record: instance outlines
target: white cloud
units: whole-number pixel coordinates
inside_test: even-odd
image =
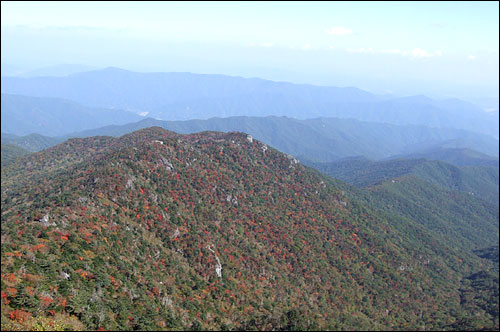
[[[268,48],[270,47],[273,47],[274,45],[274,43],[262,43],[258,45],[261,47]]]
[[[432,55],[427,51],[423,49],[418,48],[414,48],[411,52],[411,55],[416,58],[418,58],[431,57]]]
[[[442,51],[438,50],[434,52],[430,52],[426,50],[419,48],[415,48],[412,50],[406,51],[398,49],[379,50],[375,50],[372,48],[362,48],[354,49],[350,48],[345,50],[350,53],[380,54],[392,54],[410,57],[413,58],[428,58],[436,56],[442,56]]]
[[[371,48],[366,48],[352,49],[350,48],[345,50],[350,53],[375,53],[373,49]]]
[[[380,53],[387,54],[402,54],[403,52],[399,49],[392,49],[388,50],[384,50],[380,51]]]
[[[343,35],[347,35],[352,34],[352,30],[344,27],[333,27],[330,29],[324,31],[331,35],[336,35],[338,36]]]
[[[275,44],[273,43],[268,42],[264,43],[252,43],[245,45],[249,47],[266,48],[270,48],[275,46]]]
[[[302,50],[309,50],[311,49],[311,45],[308,43],[307,43],[302,46]]]
[[[446,25],[442,23],[434,23],[429,25],[432,26],[430,27],[442,29],[446,27]]]
[[[467,58],[470,60],[475,60],[476,58],[476,56],[474,55],[469,55]]]
[[[442,51],[440,50],[438,50],[433,53],[423,49],[419,48],[414,48],[409,54],[411,56],[415,58],[427,58],[437,56],[442,56]],[[403,54],[406,55],[408,55],[407,54]]]

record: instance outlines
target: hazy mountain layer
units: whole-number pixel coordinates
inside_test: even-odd
[[[32,97],[17,95],[2,94],[1,99],[1,114],[2,118],[1,129],[3,133],[9,133],[19,135],[25,135],[34,133],[51,136],[59,136],[68,134],[77,131],[99,127],[112,124],[123,124],[140,120],[141,117],[133,113],[119,110],[86,107],[70,101],[61,99]]]
[[[116,68],[107,69],[78,73],[63,77],[40,77],[30,78],[2,77],[2,93],[18,94],[42,97],[54,97],[72,100],[91,107],[123,109],[165,120],[176,120],[205,119],[213,117],[248,116],[287,116],[303,119],[321,117],[353,118],[363,121],[381,122],[395,124],[415,124],[436,127],[450,127],[475,131],[498,137],[498,113],[488,113],[470,103],[455,99],[437,101],[424,96],[415,96],[400,98],[378,96],[356,88],[325,87],[302,84],[297,84],[219,75],[206,75],[186,73],[138,73]]]
[[[9,134],[1,133],[1,140],[2,144],[9,144],[17,146],[31,152],[39,151],[63,142],[65,140],[64,138],[43,136],[39,134],[32,134],[24,136],[20,136]]]
[[[404,155],[394,156],[393,158],[415,159],[422,158],[430,160],[440,160],[458,166],[499,166],[499,159],[467,148],[450,148],[440,147],[424,151],[419,151],[409,155]]]
[[[258,139],[280,150],[290,154],[312,160],[323,161],[331,161],[351,156],[364,156],[374,159],[379,159],[399,154],[406,154],[425,149],[434,149],[453,144],[458,147],[472,149],[491,155],[498,156],[498,141],[488,136],[465,131],[447,128],[438,129],[421,126],[401,126],[344,119],[324,118],[305,120],[300,120],[283,117],[234,117],[230,118],[214,118],[206,120],[174,121],[164,121],[149,119],[121,126],[110,126],[73,134],[71,135],[78,137],[101,135],[119,136],[139,129],[151,126],[159,126],[163,128],[181,133],[191,133],[206,130],[227,131],[240,131],[249,133]]]
[[[397,181],[398,178],[406,176],[415,176],[422,180],[439,186],[446,190],[459,191],[497,205],[499,200],[499,166],[467,166],[459,167],[440,161],[431,161],[424,159],[400,159],[381,161],[375,161],[364,158],[352,158],[330,163],[317,163],[306,161],[309,165],[333,177],[347,182],[359,187],[367,187],[386,182]]]
[[[14,162],[16,159],[24,155],[29,153],[29,151],[22,148],[16,145],[8,144],[1,144],[1,166],[7,166]]]
[[[490,137],[461,130],[428,128],[421,126],[400,126],[384,124],[363,122],[352,120],[327,118],[307,120],[300,120],[283,117],[235,117],[231,118],[214,118],[207,120],[175,121],[162,121],[149,118],[141,121],[120,126],[109,126],[75,133],[62,137],[48,137],[33,139],[33,136],[17,137],[2,134],[2,141],[7,143],[16,144],[34,152],[61,142],[70,137],[85,137],[98,135],[105,136],[119,136],[143,128],[154,126],[158,126],[181,133],[192,133],[207,130],[248,132],[256,138],[280,150],[298,157],[306,159],[326,162],[352,156],[365,156],[372,159],[380,159],[395,155],[407,154],[424,149],[441,150],[451,142],[455,145],[464,148],[477,150],[487,154],[498,155],[498,141]],[[487,156],[487,163],[496,158]],[[444,153],[442,159],[450,159]]]

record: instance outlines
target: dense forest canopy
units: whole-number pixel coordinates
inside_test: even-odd
[[[154,126],[117,138],[103,136],[69,140],[51,148],[19,158],[2,172],[2,328],[13,329],[43,324],[72,329],[278,329],[403,329],[498,328],[498,307],[484,307],[488,300],[461,300],[464,294],[478,287],[489,289],[495,282],[488,275],[495,267],[494,262],[455,246],[416,222],[403,222],[389,212],[370,207],[354,189],[304,166],[294,157],[282,153],[246,134],[208,132],[180,135]]]

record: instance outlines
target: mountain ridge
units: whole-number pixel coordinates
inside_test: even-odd
[[[422,158],[418,159],[394,159],[379,161],[375,161],[363,158],[351,158],[329,163],[316,163],[304,160],[305,163],[329,175],[361,188],[367,188],[387,182],[397,182],[399,177],[414,176],[422,180],[440,187],[446,190],[459,191],[477,197],[494,204],[498,204],[499,197],[498,184],[499,186],[498,166],[455,166],[446,162]]]
[[[2,92],[29,95],[41,97],[58,97],[72,100],[91,107],[97,107],[121,109],[166,120],[184,120],[196,118],[205,119],[212,117],[286,115],[301,119],[323,117],[353,118],[364,121],[385,122],[395,124],[418,124],[439,127],[451,127],[481,132],[492,136],[498,139],[498,119],[471,103],[455,100],[433,101],[426,97],[425,102],[407,102],[413,100],[422,101],[421,97],[388,98],[384,96],[380,96],[352,87],[346,88],[328,87],[218,75],[185,73],[139,73],[116,68],[110,68],[60,77],[19,78],[9,77],[2,77]]]
[[[182,133],[191,133],[204,130],[233,131],[237,130],[250,133],[259,139],[285,152],[308,159],[323,161],[335,160],[355,155],[364,155],[368,157],[381,159],[391,155],[406,154],[412,151],[419,152],[423,150],[443,146],[453,146],[474,149],[487,154],[498,155],[498,141],[487,136],[456,129],[436,129],[419,126],[403,126],[364,122],[355,120],[328,118],[322,118],[307,120],[300,120],[287,117],[270,116],[266,117],[247,117],[213,118],[206,120],[174,121],[165,121],[146,118],[135,123],[130,123],[123,125],[113,125],[71,134],[65,137],[49,138],[44,140],[58,142],[70,137],[81,137],[99,135],[119,136],[135,130],[151,126],[159,126]],[[22,139],[5,135],[5,139],[22,144]]]
[[[2,132],[20,135],[25,135],[34,133],[51,136],[56,136],[65,135],[77,131],[99,127],[111,124],[124,124],[142,119],[139,115],[130,112],[112,109],[92,108],[84,106],[72,101],[59,98],[45,97],[34,97],[2,93],[1,98],[2,122]]]

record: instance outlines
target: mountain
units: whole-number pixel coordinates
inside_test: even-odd
[[[486,201],[456,190],[448,190],[440,186],[422,179],[416,176],[404,176],[391,181],[386,181],[370,187],[371,196],[374,200],[373,205],[380,207],[389,213],[400,214],[420,223],[430,231],[440,234],[448,242],[452,242],[458,247],[477,249],[482,240],[494,244],[493,238],[498,239],[498,222],[499,218],[498,195],[495,203]],[[472,234],[470,228],[483,229]]]
[[[498,245],[489,246],[481,242],[487,239],[490,244],[498,239],[498,167],[463,167],[462,170],[479,169],[480,181],[476,179],[477,172],[468,175],[465,182],[474,183],[483,194],[490,189],[495,193],[495,198],[489,201],[467,192],[461,192],[456,188],[450,189],[446,187],[452,179],[441,173],[441,178],[449,181],[436,181],[436,171],[429,174],[407,171],[413,167],[418,168],[425,165],[420,171],[431,168],[432,163],[424,160],[402,160],[382,163],[370,161],[363,158],[352,158],[339,163],[335,168],[317,164],[315,166],[330,173],[335,169],[335,175],[349,176],[349,180],[359,184],[357,176],[368,180],[370,172],[378,182],[363,189],[356,189],[337,180],[336,184],[338,188],[349,192],[364,205],[383,212],[392,225],[404,233],[408,232],[407,225],[412,224],[420,226],[419,230],[437,236],[440,244],[447,243],[466,252],[470,252],[493,263],[463,278],[461,282],[460,292],[461,304],[464,308],[471,308],[475,305],[482,313],[489,312],[494,319],[493,326],[498,326],[498,313],[499,309],[498,294]],[[471,324],[486,329],[483,318],[470,318],[464,320],[460,318],[446,328],[456,330],[469,330]],[[423,236],[415,232],[410,235],[412,239]],[[483,182],[485,173],[495,179],[485,177],[492,182]],[[471,229],[482,229],[482,231],[471,233]]]
[[[37,68],[33,69],[34,68],[29,69],[24,67],[11,65],[2,63],[1,68],[2,76],[25,77],[54,76],[64,76],[80,72],[90,71],[98,68],[79,64],[60,64],[44,67]]]
[[[450,142],[462,148],[474,149],[483,153],[498,156],[498,141],[490,137],[462,130],[429,128],[422,126],[401,126],[360,121],[347,119],[323,118],[304,120],[271,116],[269,117],[246,117],[214,118],[206,120],[172,121],[164,121],[152,119],[145,119],[138,122],[119,126],[110,126],[71,134],[69,137],[83,137],[99,135],[119,136],[143,128],[151,126],[157,126],[180,133],[191,133],[206,130],[247,132],[262,141],[280,150],[301,158],[320,161],[332,161],[347,157],[361,155],[374,159],[380,159],[395,155],[421,151],[423,149],[436,149],[442,146],[450,146]]]
[[[2,77],[2,93],[18,94],[42,97],[54,97],[68,99],[90,107],[100,107],[126,110],[160,119],[170,120],[207,119],[213,117],[252,116],[287,116],[301,119],[321,117],[351,118],[359,120],[404,125],[410,124],[444,128],[449,127],[476,131],[499,138],[498,118],[493,115],[470,103],[456,99],[439,101],[422,96],[401,97],[379,96],[353,87],[343,88],[315,86],[311,85],[269,81],[263,79],[187,73],[139,73],[116,68],[105,69],[73,74],[63,77],[38,77],[32,78]]]
[[[160,113],[168,111],[165,107],[178,102],[202,100],[206,98],[210,100],[221,100],[241,97],[243,102],[239,103],[241,107],[245,107],[244,101],[246,96],[258,96],[264,103],[265,95],[272,96],[281,95],[295,101],[312,98],[316,100],[325,101],[350,102],[355,101],[361,102],[377,100],[377,97],[367,92],[354,88],[338,88],[322,87],[269,81],[255,78],[249,79],[220,75],[214,75],[183,73],[139,73],[111,67],[106,69],[74,74],[66,77],[46,77],[26,78],[2,77],[2,92],[29,95],[43,97],[55,97],[69,99],[93,107],[116,108],[141,112]],[[193,118],[193,114],[186,113],[186,104],[181,109],[169,110],[180,113],[167,115],[169,119],[175,118],[180,119]],[[223,114],[224,110],[219,110],[218,114],[211,114],[207,104],[203,111],[204,117],[219,116],[242,115],[243,110],[233,110],[231,114]],[[262,110],[263,114],[268,115],[266,110]],[[287,106],[287,112],[292,112]],[[304,110],[299,112],[304,115]]]
[[[18,146],[10,144],[1,144],[1,165],[2,167],[7,166],[14,162],[19,157],[29,153],[29,151],[22,148]]]
[[[428,128],[421,126],[400,126],[343,119],[325,118],[306,120],[300,120],[283,117],[233,117],[229,118],[214,118],[206,120],[174,121],[164,121],[147,118],[137,122],[123,125],[114,125],[78,132],[55,138],[45,138],[46,142],[53,145],[71,137],[106,136],[120,136],[142,128],[157,126],[180,133],[191,133],[209,130],[228,132],[233,131],[247,132],[256,138],[282,151],[304,159],[327,162],[349,157],[362,155],[372,159],[381,159],[396,155],[412,153],[417,153],[423,149],[441,149],[452,141],[458,147],[473,149],[489,154],[498,154],[498,141],[490,137],[461,130]],[[30,136],[13,140],[11,135],[9,142],[22,146],[31,150],[41,150],[37,147],[30,148],[28,143]]]
[[[1,65],[1,72],[2,76],[16,76],[22,73],[24,70],[25,69],[20,66],[16,65],[8,64],[2,62]]]
[[[383,211],[366,207],[357,200],[348,186],[301,165],[296,159],[274,149],[246,134],[210,132],[181,135],[154,126],[117,138],[101,136],[71,139],[54,147],[22,157],[5,169],[2,178],[2,329],[24,328],[44,323],[68,329],[146,330],[167,329],[315,330],[320,329],[446,329],[460,321],[459,327],[496,329],[495,317],[471,300],[463,307],[460,298],[465,277],[488,269],[493,263],[446,241],[437,233],[429,232],[412,221],[393,218]],[[476,234],[490,230],[477,244],[478,249],[498,244],[498,229],[486,219],[468,230],[471,241],[477,241]]]
[[[401,158],[406,159],[415,159],[424,158],[430,160],[440,160],[458,166],[499,166],[499,159],[471,149],[465,148],[448,148],[440,147],[429,150],[416,152],[410,155],[399,155],[391,157],[391,159]]]
[[[347,187],[364,204],[372,208],[379,209],[400,220],[417,223],[430,233],[439,234],[442,242],[450,243],[467,251],[482,248],[481,242],[489,238],[486,242],[493,243],[498,236],[499,200],[499,175],[498,166],[457,167],[440,161],[430,161],[423,159],[403,159],[383,161],[374,161],[363,158],[351,158],[333,163],[306,163],[331,176],[348,182],[363,190],[357,190]],[[474,235],[469,231],[474,227],[477,231]]]
[[[99,127],[112,124],[123,124],[142,119],[139,115],[129,112],[117,110],[97,108],[89,108],[67,100],[52,98],[45,98],[16,95],[2,94],[1,99],[1,114],[2,118],[1,127],[2,133],[9,133],[19,135],[25,135],[34,133],[52,136],[58,136],[77,131]]]
[[[51,76],[65,76],[81,72],[91,71],[97,69],[95,67],[77,64],[60,64],[56,65],[34,69],[33,70],[25,71],[15,76],[26,77],[30,77]]]
[[[459,167],[440,161],[431,161],[424,159],[399,159],[379,161],[375,161],[364,158],[349,158],[331,163],[316,163],[304,160],[305,163],[333,177],[347,182],[359,187],[368,187],[386,182],[394,183],[407,176],[416,177],[428,183],[436,185],[445,190],[458,191],[487,201],[498,206],[499,198],[499,166],[475,166]]]
[[[480,132],[486,134],[493,136],[498,139],[499,125],[498,116],[493,113],[489,113],[472,104],[458,99],[434,100],[424,96],[412,96],[408,97],[395,98],[365,105],[352,109],[346,108],[334,115],[340,117],[350,117],[365,121],[370,121],[388,123],[401,125],[408,124],[425,125],[425,126],[441,128],[457,128]]]
[[[50,137],[37,134],[32,134],[24,136],[20,136],[9,134],[1,133],[1,140],[2,144],[14,145],[31,152],[39,151],[63,142],[66,139],[62,138]]]

